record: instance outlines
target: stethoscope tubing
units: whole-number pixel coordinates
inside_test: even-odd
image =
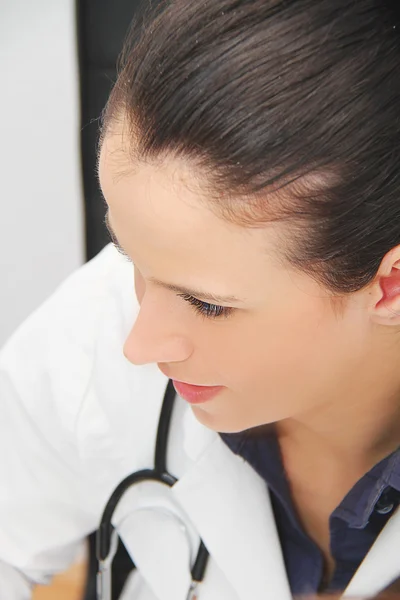
[[[160,414],[156,440],[154,469],[144,469],[128,475],[124,480],[120,482],[111,495],[103,511],[96,537],[96,553],[99,564],[97,594],[99,600],[111,600],[111,579],[110,564],[117,549],[112,547],[116,534],[112,521],[115,510],[122,497],[128,489],[139,483],[147,481],[154,481],[162,484],[171,487],[177,482],[176,478],[168,472],[166,461],[171,419],[176,393],[171,380],[169,380],[166,389]],[[194,597],[195,590],[198,584],[203,581],[209,557],[208,549],[200,538],[199,548],[191,569],[192,582],[188,594],[188,598]]]

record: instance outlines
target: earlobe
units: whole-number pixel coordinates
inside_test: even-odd
[[[370,310],[372,319],[377,323],[390,326],[396,325],[400,325],[400,259],[394,260],[394,251],[391,251],[383,260],[375,280],[371,294]]]

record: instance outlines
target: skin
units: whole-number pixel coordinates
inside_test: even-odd
[[[329,515],[359,478],[400,444],[400,247],[393,248],[383,259],[374,281],[360,292],[338,299],[309,276],[282,265],[281,242],[290,243],[290,235],[283,224],[275,223],[259,229],[247,229],[221,219],[207,201],[206,189],[193,166],[183,160],[167,156],[156,162],[132,161],[126,143],[127,136],[111,130],[105,137],[99,159],[99,179],[109,210],[109,222],[119,243],[134,265],[135,288],[141,310],[124,345],[125,357],[134,364],[156,363],[168,377],[197,385],[221,385],[225,387],[213,400],[192,407],[195,417],[206,426],[219,432],[235,432],[275,422],[285,468],[299,515],[306,530],[324,552],[328,576],[334,567],[329,551]],[[154,279],[167,283],[237,297],[237,301],[218,304],[233,309],[227,317],[205,318],[184,299]],[[213,298],[197,295],[198,299],[213,304]]]

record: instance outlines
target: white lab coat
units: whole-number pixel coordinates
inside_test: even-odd
[[[69,565],[83,537],[96,529],[105,503],[116,485],[130,472],[152,466],[159,412],[167,380],[154,365],[133,366],[123,357],[122,345],[138,310],[134,294],[132,267],[110,245],[99,256],[76,272],[18,330],[0,354],[0,600],[28,600],[32,583],[42,583]],[[120,524],[121,535],[138,568],[123,592],[123,600],[185,600],[190,581],[188,543],[179,523],[168,515],[178,515],[187,525],[194,550],[200,533],[211,556],[198,600],[287,600],[290,594],[266,484],[245,461],[231,452],[215,433],[199,424],[186,403],[177,397],[168,454],[169,471],[180,479],[171,490],[150,482],[130,491],[118,508],[114,524]],[[400,575],[400,511],[392,517],[349,586],[346,595],[372,595]]]

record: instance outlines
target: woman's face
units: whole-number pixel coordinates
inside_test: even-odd
[[[218,431],[232,432],[292,417],[321,406],[337,396],[341,383],[348,381],[365,357],[367,328],[364,312],[349,302],[339,313],[333,309],[330,295],[310,278],[282,266],[278,261],[279,250],[278,225],[270,225],[262,229],[245,229],[223,220],[210,210],[189,167],[176,159],[166,159],[160,164],[129,164],[128,156],[120,146],[122,137],[110,133],[103,144],[99,165],[100,183],[109,208],[109,222],[121,246],[134,264],[135,287],[141,311],[123,347],[126,357],[135,364],[156,362],[168,377],[196,385],[221,385],[225,388],[211,400],[192,408],[200,423]],[[173,287],[191,290],[181,294]],[[201,311],[211,311],[209,317]]]

